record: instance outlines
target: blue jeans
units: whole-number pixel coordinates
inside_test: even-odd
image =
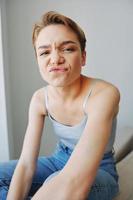
[[[90,193],[88,190],[88,196],[87,200],[112,200],[117,194],[119,190],[118,183],[118,177],[112,152],[108,152],[110,153],[105,154],[101,162],[94,182],[91,188]],[[63,144],[63,143],[59,142],[56,147],[55,151],[54,152],[51,156],[45,157],[39,157],[37,164],[36,172],[35,172],[32,183],[27,200],[30,199],[43,184],[46,180],[47,181],[58,174],[60,170],[64,167],[70,156],[72,152],[73,151]],[[7,162],[3,163],[0,163],[0,200],[6,200],[7,195],[12,176],[17,163],[17,159],[12,161]]]

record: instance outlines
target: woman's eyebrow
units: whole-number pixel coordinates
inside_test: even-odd
[[[69,40],[65,41],[64,41],[59,45],[63,46],[62,45],[72,44],[76,44],[77,46],[77,42]]]
[[[37,48],[39,49],[47,49],[51,47],[51,45],[42,45]]]
[[[61,42],[59,46],[63,46],[69,44],[73,44],[77,45],[77,42],[69,40]],[[51,45],[49,44],[47,45],[42,45],[37,48],[39,49],[47,49],[51,47]]]

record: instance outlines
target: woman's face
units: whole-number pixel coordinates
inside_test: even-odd
[[[51,85],[57,87],[62,87],[67,86],[73,83],[73,81],[74,81],[80,77],[81,71],[81,67],[86,64],[85,63],[86,55],[85,57],[85,52],[81,52],[80,44],[76,35],[72,30],[67,27],[63,25],[50,25],[42,29],[37,38],[35,46],[36,47],[37,59],[39,67],[40,72],[43,79]]]

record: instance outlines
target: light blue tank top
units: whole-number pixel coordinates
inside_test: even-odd
[[[79,140],[83,132],[87,122],[88,117],[86,112],[85,111],[85,107],[88,100],[91,94],[93,87],[94,84],[92,84],[92,86],[84,100],[83,105],[84,116],[80,123],[76,125],[72,126],[67,125],[60,123],[57,121],[50,115],[48,107],[48,103],[47,86],[45,89],[45,102],[48,115],[48,116],[52,122],[55,134],[58,136],[60,141],[64,144],[71,149],[74,149],[75,146]],[[106,147],[105,152],[106,153],[110,152],[113,148],[114,140],[115,140],[116,128],[117,122],[117,118],[114,118],[112,125],[111,133],[109,141]]]

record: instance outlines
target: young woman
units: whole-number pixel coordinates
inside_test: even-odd
[[[41,200],[112,200],[118,192],[118,177],[113,156],[113,145],[115,137],[117,116],[120,97],[119,90],[112,84],[102,80],[82,75],[81,71],[86,61],[86,53],[85,48],[86,40],[85,35],[81,28],[71,19],[58,13],[51,11],[43,15],[41,21],[35,24],[33,32],[33,43],[41,77],[49,84],[47,86],[40,89],[35,92],[31,100],[29,111],[29,119],[22,150],[19,160],[0,164],[0,200],[21,200],[26,199]],[[55,132],[60,138],[55,150],[51,156],[47,157],[38,157],[43,127],[44,127],[44,119],[48,116],[52,122]]]

